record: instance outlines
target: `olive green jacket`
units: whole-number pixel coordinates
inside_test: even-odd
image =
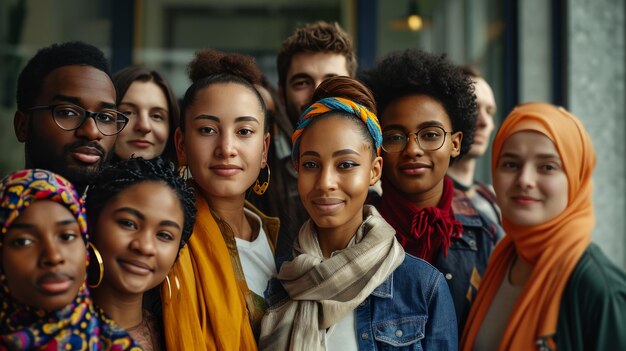
[[[591,244],[585,251],[573,272],[565,288],[562,298],[557,326],[557,333],[555,339],[558,350],[626,350],[626,273],[613,264],[595,244]]]

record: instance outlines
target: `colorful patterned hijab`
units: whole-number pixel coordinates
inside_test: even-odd
[[[521,131],[534,131],[547,136],[554,144],[560,156],[568,182],[568,206],[562,213],[545,223],[533,226],[516,225],[503,217],[503,226],[507,234],[496,248],[491,258],[466,324],[461,345],[463,350],[472,350],[476,337],[492,301],[508,271],[512,259],[517,255],[535,267],[532,272],[513,308],[500,344],[499,350],[535,350],[538,344],[549,345],[554,349],[554,339],[562,294],[571,274],[591,240],[594,223],[594,215],[592,203],[592,173],[597,159],[590,138],[579,120],[563,108],[544,103],[528,103],[516,107],[504,121],[494,140],[492,155],[492,173],[496,170],[502,148],[509,136]]]
[[[50,350],[140,350],[125,331],[104,315],[103,311],[94,309],[88,289],[84,283],[74,301],[64,308],[53,312],[36,309],[18,302],[13,299],[6,283],[6,277],[0,263],[0,304],[0,349],[23,350],[41,349]],[[0,181],[0,222],[1,228],[0,239],[4,237],[11,225],[30,204],[39,200],[51,200],[63,205],[76,217],[83,240],[86,244],[88,239],[84,207],[72,184],[60,176],[48,171],[39,169],[29,169],[12,173]],[[2,240],[0,240],[0,251],[2,246]]]
[[[317,101],[304,111],[297,124],[296,129],[292,136],[292,142],[293,146],[292,153],[292,160],[296,161],[299,157],[299,145],[302,134],[308,125],[312,122],[313,118],[332,111],[349,113],[353,115],[364,123],[373,139],[377,152],[379,156],[382,143],[382,134],[380,125],[376,115],[365,107],[349,99],[338,97],[329,97]]]

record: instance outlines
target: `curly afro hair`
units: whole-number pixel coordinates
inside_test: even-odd
[[[168,186],[178,197],[184,216],[183,229],[179,248],[183,247],[191,236],[195,222],[196,215],[195,196],[191,187],[177,174],[174,164],[160,157],[149,160],[138,157],[112,164],[103,168],[98,174],[92,185],[87,189],[86,204],[86,210],[89,227],[93,228],[103,208],[114,198],[127,188],[133,185],[143,182],[160,182]]]
[[[101,50],[94,46],[83,42],[65,42],[67,43],[56,44],[40,49],[28,62],[21,72],[18,78],[16,99],[18,110],[23,111],[33,106],[34,102],[41,92],[44,80],[49,73],[58,68],[73,65],[91,66],[105,73],[110,77],[110,73],[107,60]]]
[[[252,91],[257,97],[263,112],[264,118],[264,126],[265,132],[269,132],[269,123],[267,123],[267,110],[263,99],[255,87],[255,85],[261,85],[262,74],[253,57],[247,55],[235,53],[226,53],[211,49],[207,49],[197,52],[195,58],[188,66],[188,74],[193,84],[187,90],[182,100],[180,126],[181,130],[185,131],[185,112],[195,101],[195,97],[199,91],[213,84],[222,83],[234,83],[243,85]]]
[[[408,95],[421,94],[429,96],[440,102],[447,112],[452,124],[454,132],[462,131],[463,136],[459,158],[466,154],[472,144],[476,123],[476,98],[474,94],[474,86],[469,76],[462,71],[461,67],[455,65],[449,61],[445,55],[435,55],[416,49],[407,49],[407,50],[391,53],[378,62],[374,69],[362,73],[360,79],[373,91],[379,110],[379,119],[390,104],[397,99]]]

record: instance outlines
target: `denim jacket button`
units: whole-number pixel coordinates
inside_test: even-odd
[[[452,275],[451,273],[446,273],[445,276],[446,280],[451,280],[453,276]]]
[[[403,331],[399,329],[399,330],[396,331],[395,334],[397,337],[402,337],[403,333]]]
[[[368,333],[362,333],[361,336],[361,338],[366,340],[366,338],[367,340],[369,336]]]

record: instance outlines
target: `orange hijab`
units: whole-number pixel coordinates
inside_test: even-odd
[[[196,203],[198,212],[193,234],[188,243],[180,252],[178,259],[168,275],[169,284],[162,284],[161,295],[163,301],[164,329],[167,350],[258,350],[246,308],[245,297],[239,287],[231,261],[229,252],[218,225],[211,212],[206,201],[200,196],[196,196]]]
[[[536,349],[538,340],[542,339],[555,348],[553,337],[556,331],[561,296],[572,272],[590,242],[594,223],[594,214],[592,204],[592,174],[596,161],[595,153],[589,137],[580,121],[563,108],[544,103],[527,103],[516,107],[509,115],[498,132],[494,141],[492,155],[492,173],[496,169],[503,144],[512,134],[522,131],[535,131],[546,135],[554,144],[561,158],[568,181],[568,206],[561,214],[544,224],[533,226],[518,226],[503,218],[503,226],[507,235],[496,248],[489,263],[475,301],[469,315],[461,341],[462,350],[471,350],[481,325],[493,299],[506,275],[511,261],[515,254],[531,264],[534,268],[510,315],[498,350],[527,350]]]

